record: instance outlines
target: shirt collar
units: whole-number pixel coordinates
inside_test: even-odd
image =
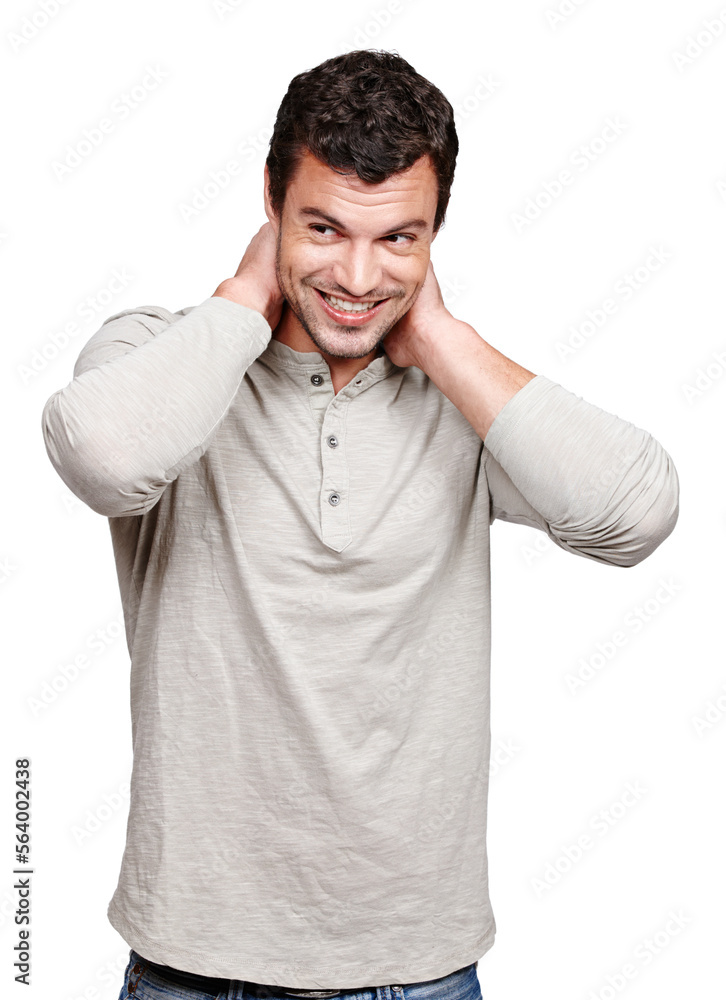
[[[296,369],[303,373],[317,369],[326,364],[322,355],[318,351],[301,352],[272,337],[264,351],[259,358],[274,367],[282,367],[288,369]],[[383,350],[363,369],[354,377],[358,379],[365,377],[370,380],[375,380],[386,377],[398,369]]]

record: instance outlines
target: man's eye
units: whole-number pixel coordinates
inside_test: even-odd
[[[413,238],[411,236],[404,234],[392,234],[384,238],[389,241],[399,240],[404,242],[397,242],[392,245],[399,246],[403,246],[412,241]]]
[[[314,231],[319,232],[322,230],[327,230],[331,233],[335,233],[335,230],[330,226],[323,224],[315,224],[311,227]],[[320,234],[324,235],[323,233]]]

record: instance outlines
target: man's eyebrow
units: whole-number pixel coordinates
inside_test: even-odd
[[[400,232],[404,230],[412,230],[423,231],[427,229],[429,225],[425,220],[418,218],[412,218],[401,223],[385,231],[382,236],[389,235]],[[300,209],[301,215],[319,218],[324,220],[333,227],[339,230],[345,231],[345,225],[335,218],[320,210],[312,206],[308,206]]]

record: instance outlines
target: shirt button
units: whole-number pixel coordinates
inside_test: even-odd
[[[324,380],[322,375],[318,374],[311,375],[311,384],[318,386],[322,384]]]
[[[329,493],[328,502],[334,506],[340,503],[341,498],[339,494],[335,492]]]
[[[327,442],[330,447],[333,448],[337,447],[338,443],[338,439],[333,435],[328,437]]]

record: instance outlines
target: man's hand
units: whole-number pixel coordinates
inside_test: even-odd
[[[435,276],[432,262],[429,260],[426,278],[412,307],[395,325],[383,341],[384,350],[392,362],[399,367],[407,367],[413,365],[422,369],[423,350],[426,336],[430,334],[434,335],[449,323],[456,322],[445,306],[438,282]]]
[[[267,222],[261,227],[248,246],[234,276],[223,281],[212,295],[222,297],[262,313],[273,331],[279,322],[285,302],[277,280],[275,263],[276,255],[276,240],[274,228]]]
[[[487,343],[470,324],[454,318],[445,305],[430,261],[427,276],[413,305],[383,340],[383,347],[390,360],[399,367],[415,366],[421,369],[450,401],[458,408],[483,440],[495,418],[506,403],[536,375],[517,364]]]

